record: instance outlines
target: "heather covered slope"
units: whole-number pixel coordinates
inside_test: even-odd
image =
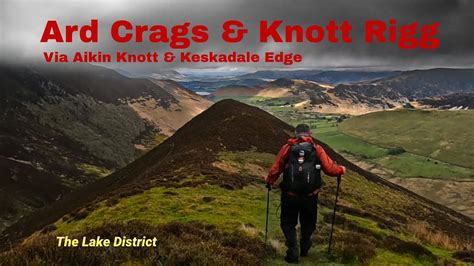
[[[279,202],[277,189],[271,194],[270,247],[265,247],[262,242],[265,219],[265,189],[262,181],[278,150],[292,132],[292,127],[263,111],[232,100],[225,100],[216,104],[189,122],[163,143],[126,167],[70,195],[52,206],[23,219],[5,231],[0,242],[5,250],[11,243],[18,245],[15,249],[0,256],[0,262],[23,263],[27,260],[44,263],[97,262],[113,259],[118,262],[165,263],[184,263],[231,264],[239,261],[244,264],[280,263],[284,240],[279,230],[275,210]],[[447,261],[454,262],[466,256],[456,251],[472,248],[472,232],[474,223],[471,219],[427,200],[360,169],[323,144],[332,158],[350,170],[343,180],[335,237],[335,261],[347,263],[371,263],[377,265],[397,262],[430,264]],[[155,249],[94,249],[93,253],[85,249],[62,249],[54,247],[54,235],[78,235],[159,234],[159,247]],[[326,243],[335,186],[334,178],[324,177],[326,184],[320,199],[321,204],[317,234],[313,237],[317,246],[302,263],[329,263],[323,252]],[[21,245],[18,241],[29,236],[28,240]]]

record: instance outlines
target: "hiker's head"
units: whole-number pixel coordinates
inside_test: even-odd
[[[298,137],[306,137],[311,136],[311,131],[310,127],[306,124],[298,124],[295,129],[295,136]]]

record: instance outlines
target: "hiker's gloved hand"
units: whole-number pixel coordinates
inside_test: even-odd
[[[344,175],[346,172],[346,167],[344,166],[340,166],[342,170],[342,174],[340,175]]]
[[[270,183],[266,183],[266,187],[269,191],[270,190],[272,189],[272,185]]]

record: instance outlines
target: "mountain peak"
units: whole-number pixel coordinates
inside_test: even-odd
[[[169,139],[174,142],[185,139],[194,138],[201,140],[193,144],[205,149],[236,151],[255,149],[262,152],[277,152],[279,147],[275,147],[275,139],[279,145],[282,139],[286,139],[293,129],[285,123],[259,108],[250,106],[231,99],[227,99],[216,103],[189,123],[176,132],[176,135]],[[183,145],[191,145],[187,140]]]

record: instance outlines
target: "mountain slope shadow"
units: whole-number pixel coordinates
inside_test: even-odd
[[[211,104],[208,100],[185,89],[175,82],[164,80],[151,80],[143,78],[129,78],[121,75],[113,70],[101,66],[85,64],[15,64],[0,62],[0,199],[3,208],[0,208],[0,232],[22,217],[63,197],[71,191],[123,167],[153,147],[165,137],[169,135]]]
[[[2,233],[3,244],[19,239],[30,234],[55,221],[68,212],[92,202],[108,198],[115,194],[126,193],[132,194],[150,187],[159,185],[172,186],[187,176],[206,174],[209,182],[226,183],[222,185],[241,187],[250,180],[236,176],[231,176],[223,182],[215,177],[222,171],[212,166],[220,150],[241,151],[253,149],[263,152],[276,153],[282,143],[292,131],[291,127],[273,116],[257,108],[248,106],[232,100],[225,100],[214,105],[178,130],[175,134],[157,147],[129,165],[106,177],[73,192],[68,196],[49,207],[44,208],[30,216],[25,217]],[[176,174],[175,170],[185,167],[183,174]]]
[[[190,187],[194,188],[205,184],[219,186],[225,190],[240,190],[250,184],[263,184],[254,176],[224,170],[214,165],[219,160],[222,153],[254,152],[258,154],[276,154],[281,146],[293,132],[292,127],[271,115],[257,108],[246,105],[233,100],[223,100],[199,115],[179,129],[175,134],[157,147],[132,163],[111,175],[70,194],[50,207],[40,210],[29,216],[22,219],[3,233],[0,240],[1,249],[5,249],[46,226],[57,221],[65,215],[81,208],[93,208],[96,203],[113,198],[126,198],[157,187],[173,188]],[[471,241],[469,233],[473,230],[473,220],[447,208],[434,203],[359,168],[345,159],[323,143],[320,143],[334,160],[348,168],[349,172],[343,184],[341,211],[354,221],[369,218],[382,227],[397,230],[414,221],[427,222],[433,230],[445,233],[460,242]],[[373,233],[341,218],[345,226],[361,233],[366,233],[373,237]],[[327,178],[327,187],[328,195],[334,195],[334,180]],[[397,249],[405,242],[398,239],[394,243],[390,242],[390,248]],[[329,198],[323,197],[320,202],[326,207],[331,207]],[[380,244],[383,240],[373,240]]]

